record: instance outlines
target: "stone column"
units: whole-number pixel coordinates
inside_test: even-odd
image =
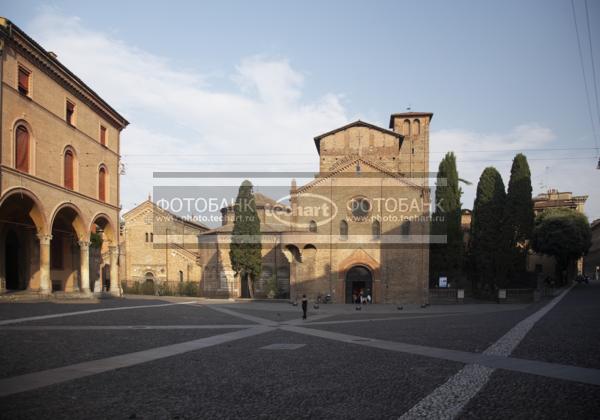
[[[118,246],[109,246],[110,260],[110,294],[117,296],[121,296],[120,286],[119,282],[118,273]]]
[[[80,258],[81,288],[81,292],[85,294],[90,294],[90,286],[89,263],[89,249],[90,241],[80,241],[78,242],[80,249]]]
[[[50,242],[53,236],[51,235],[38,234],[40,245],[40,285],[39,292],[45,294],[50,294],[52,291],[52,285],[50,275]]]

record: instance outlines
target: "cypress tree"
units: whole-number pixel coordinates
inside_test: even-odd
[[[478,184],[476,198],[474,203],[471,226],[471,237],[470,250],[478,286],[489,291],[498,286],[502,287],[504,282],[506,261],[505,256],[506,245],[502,239],[503,214],[506,206],[506,196],[504,184],[498,171],[493,167],[488,167],[483,171]]]
[[[463,237],[461,227],[461,201],[462,191],[459,185],[459,179],[456,164],[456,158],[453,152],[448,152],[440,162],[437,177],[435,197],[436,201],[432,231],[434,235],[446,235],[447,243],[431,245],[430,268],[433,282],[441,275],[446,275],[453,284],[457,283],[462,269],[463,249]]]
[[[240,186],[234,207],[234,223],[231,241],[230,252],[230,258],[233,269],[236,275],[240,276],[242,287],[242,293],[245,285],[247,285],[250,297],[254,298],[254,282],[259,278],[262,268],[262,263],[260,221],[256,210],[256,206],[252,184],[246,179]]]
[[[519,153],[515,157],[512,164],[510,180],[509,180],[504,221],[505,237],[508,247],[507,252],[509,260],[509,278],[516,280],[520,275],[526,271],[526,259],[528,244],[532,234],[534,220],[534,216],[532,196],[531,175],[527,159],[524,155]]]

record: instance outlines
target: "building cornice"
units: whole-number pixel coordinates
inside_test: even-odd
[[[34,64],[45,73],[63,87],[120,131],[130,123],[107,103],[95,92],[65,66],[22,30],[8,19],[0,18],[0,38],[2,38],[12,47]]]

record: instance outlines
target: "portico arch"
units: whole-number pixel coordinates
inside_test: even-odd
[[[114,223],[110,217],[104,213],[98,213],[93,216],[89,227],[90,237],[89,242],[90,246],[89,250],[90,284],[91,289],[95,292],[100,292],[106,290],[110,291],[115,294],[120,294],[120,289],[118,281],[118,234]]]
[[[87,225],[79,208],[72,203],[62,203],[56,207],[51,220],[51,231],[52,239],[50,245],[50,274],[53,291],[65,291],[69,292],[78,291],[89,292],[89,275],[86,279],[87,283],[81,281],[85,269],[81,270],[83,261],[80,247],[87,249],[89,245]]]
[[[34,193],[24,188],[18,187],[6,191],[0,200],[0,292],[7,290],[22,290],[26,289],[39,290],[41,278],[40,259],[40,248],[39,235],[44,236],[48,230],[43,208],[41,203]]]

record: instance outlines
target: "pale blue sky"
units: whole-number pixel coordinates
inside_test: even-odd
[[[435,112],[432,128],[432,166],[450,149],[459,153],[459,170],[475,180],[486,165],[496,165],[508,183],[508,160],[515,153],[460,153],[464,148],[492,150],[512,148],[593,148],[594,142],[579,60],[570,0],[504,1],[304,1],[292,2],[272,1],[166,2],[106,1],[100,2],[62,1],[42,2],[23,0],[4,3],[0,12],[36,37],[47,49],[53,49],[80,75],[137,125],[155,133],[177,137],[180,146],[190,142],[201,142],[207,128],[199,124],[194,138],[185,138],[190,122],[161,120],[161,107],[147,108],[122,99],[82,63],[80,71],[75,55],[69,55],[67,41],[52,36],[52,29],[34,21],[46,13],[65,18],[78,17],[76,33],[100,34],[140,55],[148,54],[168,63],[169,70],[199,77],[190,83],[200,91],[253,98],[261,86],[240,87],[235,75],[247,58],[286,63],[303,81],[285,80],[299,91],[299,107],[320,104],[325,95],[334,95],[338,103],[330,130],[343,120],[364,119],[387,127],[389,115],[411,105],[413,110]],[[529,151],[535,183],[592,196],[586,209],[591,219],[600,217],[599,171],[595,170],[594,149],[576,149],[564,151]],[[597,70],[600,76],[600,2],[588,1]],[[575,0],[586,61],[589,57],[583,0]],[[304,138],[310,147],[293,151],[306,154],[302,161],[316,161],[311,137],[321,133],[308,131]],[[139,184],[124,178],[125,194],[131,181],[131,197],[122,199],[125,207],[139,201]],[[472,189],[465,189],[465,207],[472,207]],[[323,124],[307,120],[307,125],[319,130]],[[591,63],[585,63],[592,90]],[[136,160],[124,158],[134,172]],[[529,143],[527,137],[542,134]],[[123,148],[133,156],[136,150]],[[590,156],[586,159],[559,159]],[[535,184],[535,193],[543,188]],[[122,139],[127,142],[127,128]]]

